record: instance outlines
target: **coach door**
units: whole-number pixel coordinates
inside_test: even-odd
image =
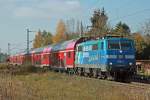
[[[64,52],[64,60],[63,63],[64,61],[64,66],[66,66],[66,52]]]

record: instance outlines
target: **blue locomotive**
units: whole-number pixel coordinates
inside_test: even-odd
[[[85,74],[91,76],[103,78],[123,79],[122,80],[128,79],[134,74],[135,64],[135,49],[133,40],[129,39],[130,38],[116,37],[107,36],[100,39],[91,40],[80,43],[77,45],[76,49],[75,64],[77,69],[77,73],[81,75]]]

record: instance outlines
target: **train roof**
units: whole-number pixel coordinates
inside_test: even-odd
[[[63,50],[69,50],[74,49],[76,44],[79,43],[84,42],[82,41],[86,41],[89,39],[86,37],[80,37],[82,38],[78,38],[70,40],[56,44],[52,46],[52,50],[53,52]]]
[[[123,37],[110,37],[108,38],[103,38],[93,39],[83,42],[79,44],[78,45],[78,46],[83,45],[90,44],[88,43],[93,44],[98,43],[98,41],[105,40],[113,40],[126,41],[132,41],[132,39]]]
[[[36,48],[31,51],[31,53],[38,53],[43,51],[44,49],[44,47],[40,47],[42,48]]]
[[[70,49],[74,48],[75,45],[78,40],[79,39],[75,39],[67,41],[60,43],[56,44],[53,46],[52,47],[52,51],[56,51],[63,50]]]
[[[88,43],[93,44],[98,42],[98,40],[88,40],[90,41],[86,41],[79,44],[77,45],[88,44],[90,44]]]
[[[66,50],[73,49],[77,43],[78,43],[88,40],[88,38],[86,37],[80,37],[82,38],[78,38],[66,41],[55,44],[49,45],[42,47],[34,49],[33,48],[30,52],[30,54],[33,53],[38,53],[43,52],[44,53],[52,51],[53,52],[62,50]]]
[[[59,43],[53,45],[49,45],[44,47],[38,48],[31,50],[31,53],[36,53],[43,52],[47,52],[54,51],[52,52],[62,50],[70,49],[74,48],[74,47],[76,43],[79,39],[74,39],[72,40],[71,40]]]
[[[46,53],[51,51],[52,47],[52,45],[47,45],[49,46],[45,46],[43,50],[43,53]]]
[[[122,37],[124,38],[118,37],[120,38],[114,37],[112,38],[106,38],[106,40],[131,40],[133,39]]]

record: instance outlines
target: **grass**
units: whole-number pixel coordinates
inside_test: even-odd
[[[147,90],[143,91],[142,90],[140,91],[138,90],[125,87],[118,86],[111,84],[112,82],[105,81],[105,80],[92,79],[81,77],[75,76],[71,76],[62,73],[48,72],[39,71],[28,68],[28,71],[26,68],[22,68],[22,70],[17,71],[19,70],[12,72],[14,73],[9,72],[10,66],[3,65],[3,66],[2,70],[0,65],[0,69],[1,70],[0,77],[0,100],[149,100],[150,95]],[[26,69],[24,73],[23,69]]]

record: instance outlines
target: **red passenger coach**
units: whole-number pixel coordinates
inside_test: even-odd
[[[24,51],[23,53],[19,53],[15,55],[10,56],[9,59],[10,64],[17,65],[30,64],[31,63],[31,59],[30,55],[27,55]]]
[[[76,45],[81,42],[86,41],[86,38],[78,38],[80,39],[76,39],[63,42],[55,44],[56,45],[50,45],[43,47],[34,49],[29,52],[29,54],[27,54],[23,52],[13,56],[9,56],[11,57],[9,58],[11,63],[14,64],[31,64],[38,67],[50,67],[50,68],[55,70],[56,69],[61,70],[61,69],[65,70],[72,69],[75,67],[75,53]]]
[[[50,53],[52,48],[50,47],[52,46],[46,46],[48,47],[44,47],[43,52],[41,54],[41,66],[44,67],[49,67],[51,64]]]
[[[31,56],[32,62],[31,60],[32,64],[32,65],[37,66],[41,66],[41,55],[43,51],[43,48],[38,48],[31,51]]]
[[[52,60],[52,64],[51,65],[53,68],[65,70],[67,69],[71,69],[75,67],[75,53],[76,45],[81,42],[84,41],[85,38],[79,38],[81,39],[76,39],[63,42],[64,43],[59,43],[53,46],[52,47],[50,59]]]
[[[66,46],[65,49],[65,56],[66,64],[66,68],[74,68],[75,66],[75,54],[76,46],[77,44],[82,42],[88,40],[88,38],[84,37],[81,38],[68,41]]]
[[[16,58],[13,54],[13,56],[10,56],[9,59],[10,64],[15,64],[16,62]]]
[[[18,54],[17,57],[17,65],[22,65],[23,63],[23,55],[22,54]]]
[[[65,49],[66,55],[66,67],[69,68],[73,68],[74,67],[75,53],[75,48],[77,40],[76,42],[76,40],[74,41],[69,42],[67,46],[66,47],[66,51]]]

